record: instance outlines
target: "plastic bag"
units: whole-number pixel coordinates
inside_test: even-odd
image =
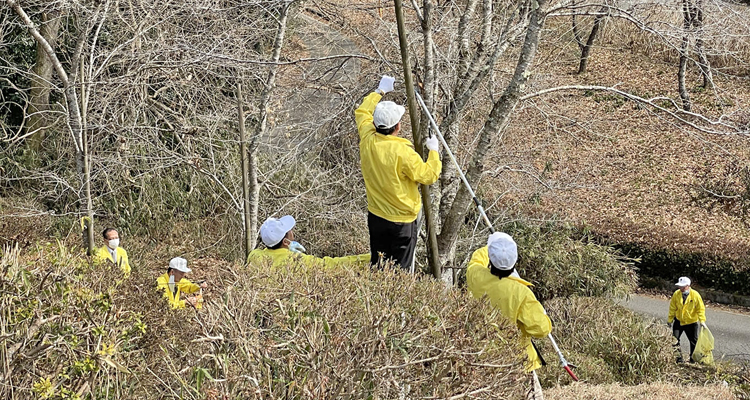
[[[697,362],[707,365],[714,365],[714,360],[712,352],[714,348],[714,338],[709,329],[705,327],[702,327],[694,351],[692,355],[692,359]]]

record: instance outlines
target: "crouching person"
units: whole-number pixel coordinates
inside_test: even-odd
[[[185,278],[186,274],[192,271],[187,265],[187,261],[183,258],[178,257],[171,259],[166,273],[157,278],[158,288],[164,291],[164,295],[172,309],[180,309],[185,308],[188,303],[198,309],[202,308],[202,299],[200,295],[196,296],[189,296],[184,300],[181,299],[181,294],[194,294],[207,287],[205,282],[198,285]]]
[[[466,274],[468,289],[475,298],[481,298],[486,295],[494,308],[499,309],[502,314],[516,325],[521,332],[521,340],[526,349],[527,357],[525,368],[526,372],[532,372],[541,367],[545,362],[532,343],[530,337],[545,338],[551,333],[552,327],[550,320],[541,304],[529,288],[532,284],[514,275],[514,266],[517,260],[517,246],[513,239],[507,234],[498,232],[491,235],[488,240],[487,246],[479,249],[474,252],[468,266]],[[530,398],[541,398],[541,388],[535,373],[531,375],[534,383],[529,394]]]
[[[325,257],[321,258],[303,253],[307,250],[301,244],[294,240],[293,228],[296,224],[295,219],[289,215],[278,218],[269,218],[261,225],[260,232],[261,239],[266,248],[251,251],[247,259],[248,263],[260,261],[264,259],[270,259],[274,268],[296,262],[309,266],[316,266],[332,267],[349,264],[362,264],[370,261],[370,254],[365,254],[340,257]]]

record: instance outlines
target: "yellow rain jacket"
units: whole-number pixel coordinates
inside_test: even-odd
[[[491,273],[489,267],[490,262],[487,247],[483,247],[474,252],[467,268],[466,277],[469,290],[475,298],[482,298],[486,293],[492,306],[500,310],[502,314],[516,324],[522,333],[522,342],[526,347],[528,358],[525,371],[530,372],[541,367],[541,360],[531,342],[531,336],[538,338],[543,338],[549,335],[552,329],[551,322],[544,309],[533,293],[528,287],[533,285],[522,279],[509,276],[501,279]]]
[[[698,322],[706,322],[705,311],[705,306],[701,296],[697,291],[691,288],[689,293],[683,305],[682,293],[679,289],[675,291],[671,299],[669,309],[668,322],[672,323],[675,318],[679,321],[681,325],[686,325]]]
[[[442,164],[437,151],[430,151],[426,163],[414,149],[413,145],[409,140],[391,135],[377,134],[373,121],[373,112],[382,95],[374,92],[366,96],[354,115],[360,138],[360,161],[367,194],[368,209],[372,214],[392,222],[401,223],[409,223],[415,221],[421,208],[421,199],[417,183],[429,185],[437,180],[441,172]]]
[[[184,277],[178,282],[175,283],[175,290],[174,294],[170,289],[169,284],[169,273],[165,273],[157,278],[157,284],[159,289],[163,289],[165,298],[173,309],[181,309],[186,307],[186,301],[180,299],[181,293],[190,294],[198,292],[201,288]]]
[[[108,261],[113,263],[117,265],[122,271],[127,278],[130,274],[131,268],[129,264],[127,252],[121,247],[117,247],[115,250],[117,260],[113,260],[112,256],[109,251],[107,246],[103,246],[96,250],[93,260],[96,265],[100,264],[108,260]]]
[[[272,266],[277,267],[296,262],[308,266],[322,266],[328,268],[350,264],[361,264],[370,261],[370,254],[364,254],[340,257],[325,257],[321,258],[310,255],[299,253],[295,253],[286,248],[270,249],[267,248],[263,249],[255,249],[248,255],[247,262],[249,263],[266,259],[272,260]]]

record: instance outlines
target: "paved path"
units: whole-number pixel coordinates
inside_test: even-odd
[[[716,309],[712,309],[709,304],[706,311],[706,323],[715,338],[715,345],[714,356],[717,360],[723,357],[741,360],[750,361],[750,315]],[[619,303],[636,312],[661,321],[666,326],[669,303],[668,299],[637,295],[632,295],[627,299],[620,299]],[[684,355],[689,352],[689,346],[684,334],[681,343]]]

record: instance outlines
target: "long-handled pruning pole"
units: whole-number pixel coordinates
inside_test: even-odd
[[[456,159],[440,131],[438,126],[419,93],[415,91],[416,98],[425,114],[428,118],[431,126],[457,170],[461,180],[469,192],[482,218],[492,233],[496,232],[481,203],[467,179]],[[579,380],[571,368],[571,366],[566,360],[551,333],[548,336],[552,344],[560,359],[562,366],[575,382]]]

